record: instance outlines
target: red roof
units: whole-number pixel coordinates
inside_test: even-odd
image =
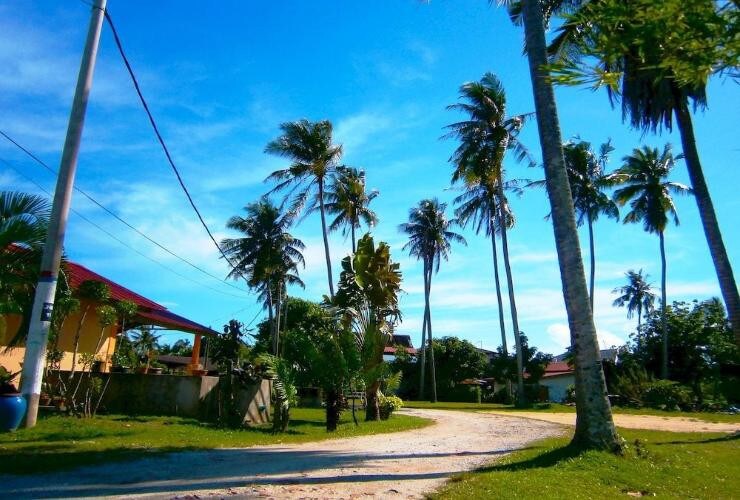
[[[104,283],[109,287],[112,299],[119,301],[126,300],[135,303],[138,307],[137,318],[141,324],[149,324],[175,330],[197,334],[214,335],[219,334],[211,329],[167,310],[167,308],[104,277],[77,263],[67,261],[66,264],[71,288],[76,290],[83,281],[93,280]]]
[[[384,354],[389,355],[394,355],[396,351],[397,347],[398,346],[386,346],[384,349]],[[416,355],[418,350],[412,347],[406,347],[405,349],[408,354],[412,355]]]
[[[546,366],[545,371],[543,378],[547,377],[551,377],[573,373],[574,369],[566,362],[551,362]]]

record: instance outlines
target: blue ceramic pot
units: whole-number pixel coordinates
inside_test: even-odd
[[[0,394],[0,432],[11,431],[16,430],[20,424],[25,414],[27,407],[27,403],[24,397],[19,394]]]

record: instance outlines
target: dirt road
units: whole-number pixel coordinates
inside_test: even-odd
[[[616,427],[656,430],[678,432],[740,432],[740,423],[713,423],[691,418],[647,415],[613,414]],[[517,411],[496,412],[487,412],[498,415],[516,416],[567,425],[575,425],[576,413],[557,413]]]
[[[312,443],[178,453],[125,462],[106,464],[50,474],[30,476],[0,476],[0,498],[124,496],[158,498],[250,497],[285,498],[351,498],[367,496],[382,498],[419,498],[438,487],[453,474],[479,467],[535,440],[562,433],[564,427],[552,423],[503,415],[435,410],[405,410],[409,414],[434,419],[435,424],[422,429],[400,433],[331,440]]]

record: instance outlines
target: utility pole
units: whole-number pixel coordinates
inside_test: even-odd
[[[46,355],[46,346],[50,327],[61,258],[83,127],[93,75],[106,3],[107,0],[94,0],[89,27],[79,73],[60,165],[46,241],[43,252],[39,281],[36,287],[30,322],[22,373],[22,392],[28,402],[28,409],[26,417],[26,427],[33,427],[37,420],[40,392]]]

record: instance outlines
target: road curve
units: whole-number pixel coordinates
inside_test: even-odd
[[[222,449],[161,455],[132,461],[103,464],[48,474],[27,476],[0,475],[0,498],[103,497],[192,498],[205,497],[346,498],[370,495],[381,497],[420,498],[437,488],[453,474],[477,468],[539,439],[563,433],[563,427],[549,422],[473,412],[408,409],[403,413],[433,419],[436,423],[421,429],[397,433],[366,436],[292,445],[277,445],[235,449]]]

